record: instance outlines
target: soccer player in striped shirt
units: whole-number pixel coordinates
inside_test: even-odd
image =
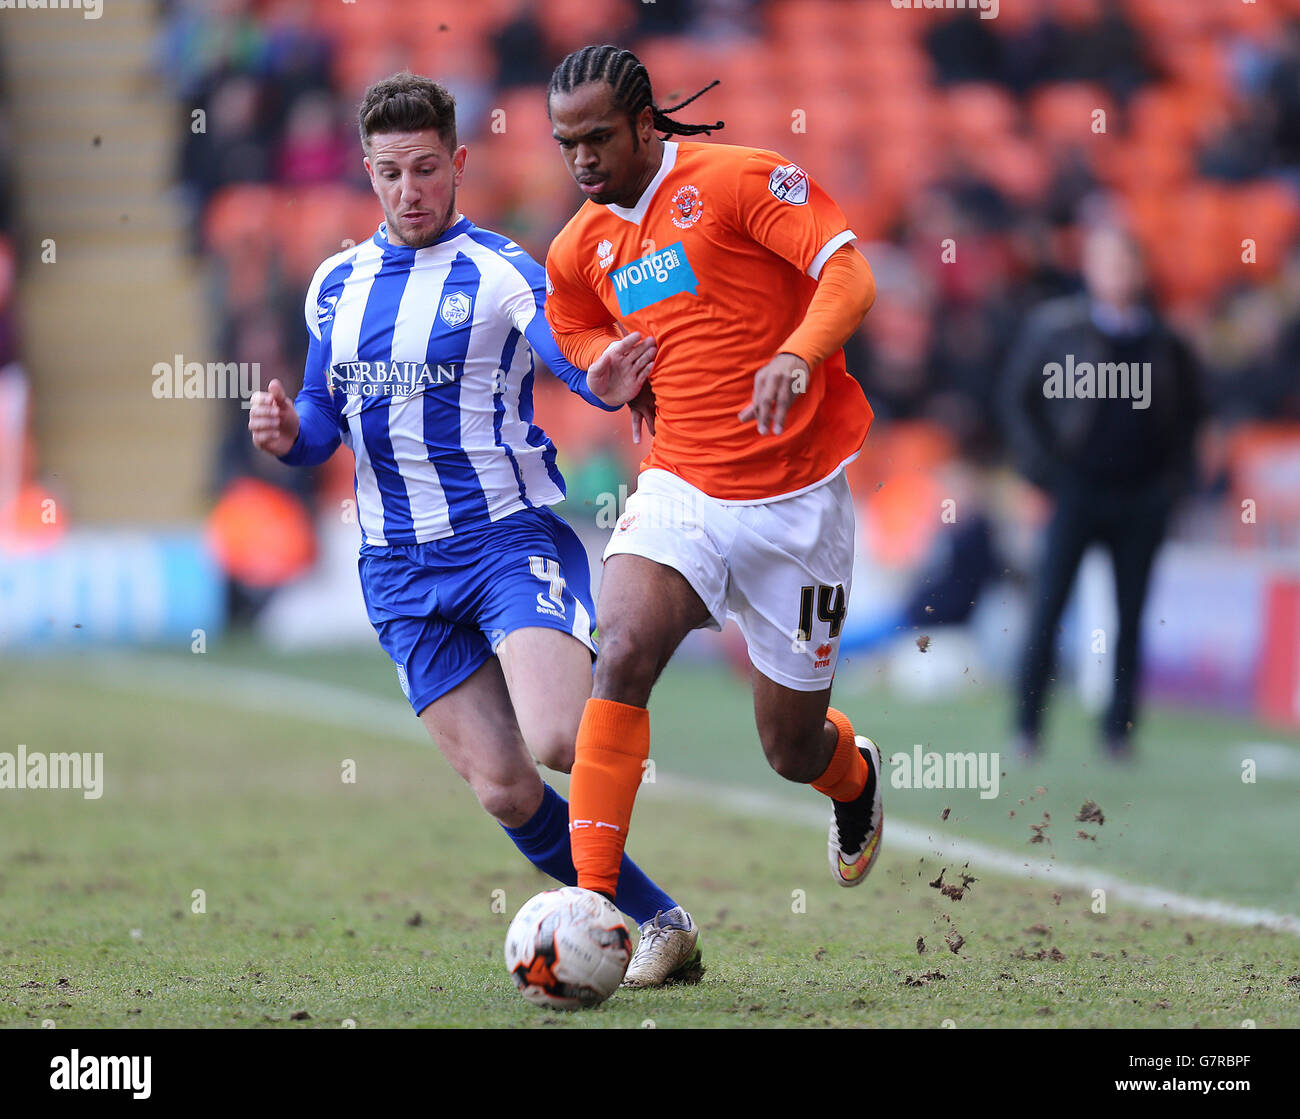
[[[584,371],[569,364],[558,351],[544,317],[544,270],[515,243],[460,216],[455,203],[468,152],[457,144],[453,98],[440,84],[401,73],[370,87],[359,109],[364,163],[386,217],[375,236],[326,260],[315,273],[304,303],[310,345],[302,390],[292,403],[277,380],[253,398],[249,424],[254,443],[292,465],[318,465],[344,441],[355,453],[361,584],[368,614],[411,705],[446,757],[530,862],[565,884],[577,884],[569,846],[567,803],[540,778],[533,758],[562,773],[571,769],[578,723],[592,684],[592,608],[586,554],[577,536],[548,507],[565,496],[551,441],[533,419],[534,354],[589,403],[611,411],[638,397],[654,346],[635,337],[611,341]],[[676,903],[625,857],[614,903],[641,926],[664,914],[689,921]],[[627,982],[647,986],[659,980],[642,978],[634,955]]]
[[[772,151],[671,139],[722,127],[680,124],[654,104],[648,72],[633,53],[610,46],[590,46],[567,56],[554,71],[547,110],[565,163],[588,199],[552,243],[547,259],[547,315],[562,351],[577,366],[593,360],[625,328],[658,343],[650,380],[657,408],[655,442],[607,548],[598,611],[602,651],[580,729],[570,790],[572,847],[581,887],[610,895],[618,888],[620,860],[649,742],[648,699],[661,671],[690,629],[736,620],[749,646],[758,736],[770,765],[787,780],[810,784],[833,802],[828,851],[832,878],[843,887],[860,885],[878,857],[881,830],[880,751],[828,703],[854,558],[854,511],[843,468],[861,449],[873,414],[858,385],[846,372],[842,347],[873,302],[875,282],[841,210],[801,168]],[[660,936],[668,966],[691,950],[686,922]]]

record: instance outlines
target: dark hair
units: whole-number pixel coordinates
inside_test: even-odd
[[[457,148],[455,98],[447,89],[435,81],[403,71],[374,83],[365,92],[358,113],[360,138],[364,149],[368,152],[370,137],[375,134],[436,130],[450,153]]]
[[[553,72],[548,91],[548,115],[551,94],[571,92],[574,88],[592,82],[604,82],[613,89],[615,106],[625,110],[633,124],[646,106],[651,108],[654,129],[665,136],[706,134],[724,127],[724,122],[718,121],[712,124],[684,124],[671,119],[668,115],[682,108],[719,83],[716,79],[692,96],[672,107],[660,108],[654,104],[649,76],[645,67],[633,52],[610,45],[585,47],[566,56]]]

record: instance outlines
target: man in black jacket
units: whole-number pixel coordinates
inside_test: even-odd
[[[1113,647],[1116,684],[1102,727],[1106,750],[1116,760],[1130,756],[1139,678],[1139,630],[1154,557],[1164,537],[1175,501],[1195,476],[1195,432],[1202,415],[1197,371],[1190,350],[1167,328],[1144,297],[1145,277],[1137,246],[1125,232],[1106,225],[1088,232],[1083,244],[1084,295],[1051,301],[1032,312],[1007,367],[1000,399],[1011,446],[1024,474],[1053,497],[1055,504],[1034,589],[1032,614],[1019,677],[1016,723],[1018,752],[1030,758],[1038,754],[1046,686],[1053,669],[1055,632],[1085,550],[1095,542],[1107,546],[1115,572],[1120,634]]]

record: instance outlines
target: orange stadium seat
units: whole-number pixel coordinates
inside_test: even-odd
[[[240,250],[248,243],[264,240],[272,235],[277,217],[278,195],[275,187],[259,184],[240,184],[222,188],[209,202],[203,214],[204,240],[210,251],[225,255]]]
[[[329,256],[369,236],[379,222],[381,211],[372,193],[363,193],[343,185],[328,184],[282,190],[279,207],[280,220],[277,224],[277,237],[291,275],[301,279],[308,279],[320,263]],[[375,221],[362,224],[354,220],[358,212],[358,195],[373,211]]]
[[[547,0],[545,4],[530,5],[547,43],[558,54],[565,54],[593,43],[620,42],[633,23],[632,8],[622,0]]]
[[[943,96],[943,124],[948,141],[955,145],[972,150],[996,141],[1017,131],[1020,123],[1020,108],[1012,95],[1005,88],[985,83],[964,83],[948,87]]]
[[[1049,184],[1052,172],[1051,160],[1039,145],[1020,136],[1005,135],[991,138],[972,153],[972,161],[994,185],[1014,202],[1027,205],[1041,197]]]
[[[1108,136],[1119,122],[1114,101],[1109,92],[1100,84],[1081,82],[1062,82],[1043,86],[1031,96],[1028,105],[1028,113],[1035,134],[1049,147],[1076,146],[1093,153],[1104,136],[1093,132],[1093,114],[1098,109],[1104,110]]]
[[[844,32],[845,26],[857,18],[857,12],[832,0],[779,0],[768,7],[766,25],[768,38],[785,49],[798,42],[823,45],[836,39]],[[893,13],[900,18],[906,18],[907,13]]]
[[[655,102],[660,105],[671,105],[695,93],[717,76],[713,71],[720,52],[707,49],[698,43],[669,37],[653,37],[642,40],[635,51],[649,73]],[[716,88],[691,107],[710,105],[718,92]]]
[[[851,19],[842,19],[837,32],[838,37],[860,48],[880,47],[889,50],[915,50],[924,32],[924,26],[910,18],[911,13],[898,11],[888,4],[856,5]]]
[[[417,68],[416,49],[413,42],[396,39],[354,41],[349,39],[341,43],[335,65],[336,83],[346,101],[353,102],[359,101],[366,87],[375,81],[401,70]]]
[[[1300,231],[1300,207],[1293,192],[1281,183],[1266,181],[1228,188],[1231,198],[1230,235],[1235,252],[1232,272],[1241,280],[1272,277],[1281,268]],[[1241,261],[1242,239],[1254,239],[1256,263],[1252,265]]]
[[[1139,135],[1128,141],[1114,143],[1104,150],[1099,149],[1092,165],[1099,178],[1106,183],[1117,186],[1126,192],[1154,187],[1171,191],[1189,181],[1194,173],[1193,152],[1186,146],[1172,142],[1166,137],[1155,135]]]

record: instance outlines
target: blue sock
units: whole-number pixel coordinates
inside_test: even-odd
[[[577,874],[572,859],[568,826],[568,803],[550,785],[544,785],[544,797],[535,815],[519,828],[502,827],[524,856],[542,871],[566,885],[577,885]],[[660,889],[625,853],[621,862],[615,906],[639,925],[654,918],[657,912],[674,909],[677,903]]]

